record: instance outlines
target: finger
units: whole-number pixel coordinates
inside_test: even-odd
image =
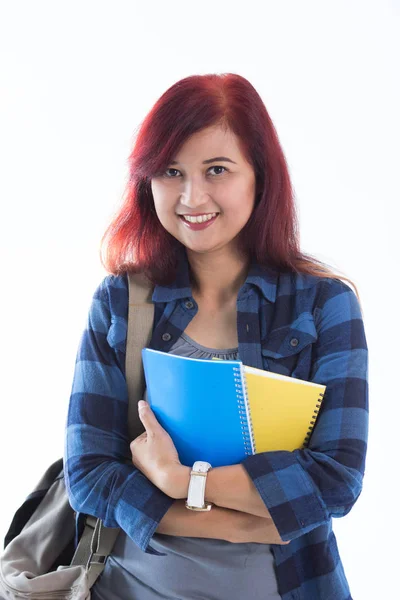
[[[138,406],[139,416],[148,434],[154,436],[157,431],[161,429],[161,427],[156,418],[153,412],[147,402],[140,400]]]

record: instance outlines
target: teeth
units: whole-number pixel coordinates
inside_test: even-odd
[[[193,223],[200,223],[211,220],[211,219],[217,215],[217,213],[211,213],[213,214],[203,215],[197,216],[195,217],[184,215],[183,216],[186,221]]]

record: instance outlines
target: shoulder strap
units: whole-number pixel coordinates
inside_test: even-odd
[[[151,299],[153,287],[147,278],[142,274],[134,274],[128,273],[129,295],[128,321],[125,368],[129,402],[128,409],[128,425],[130,441],[141,434],[144,430],[138,414],[138,401],[143,398],[145,387],[145,381],[141,353],[142,349],[148,345],[151,338],[154,315],[154,306]],[[106,559],[112,550],[120,529],[104,527],[101,520],[91,516],[87,516],[84,530],[81,537],[70,565],[86,565],[88,570],[88,582],[90,589],[103,571]]]
[[[143,348],[148,346],[150,342],[154,317],[154,305],[151,300],[153,288],[148,279],[142,274],[134,274],[128,273],[129,289],[129,303],[126,360],[125,365],[129,401],[128,418],[128,425],[131,441],[145,431],[138,414],[138,400],[143,399],[145,388],[145,381],[141,353]]]

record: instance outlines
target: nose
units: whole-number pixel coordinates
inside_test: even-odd
[[[189,208],[194,209],[206,204],[209,200],[209,195],[204,182],[191,180],[188,180],[185,185],[182,193],[180,199],[181,204]]]

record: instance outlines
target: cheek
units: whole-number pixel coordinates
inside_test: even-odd
[[[179,225],[178,218],[175,213],[175,202],[171,202],[168,198],[164,197],[157,196],[157,198],[154,198],[154,205],[157,217],[162,227],[167,231],[174,236],[176,236],[178,230],[177,229]]]
[[[157,201],[155,200],[154,204],[156,213],[158,218],[161,223],[165,226],[168,221],[168,218],[169,214],[165,204],[161,201]]]
[[[243,219],[247,219],[251,214],[255,205],[255,201],[254,190],[243,186],[243,189],[236,189],[230,196],[227,205],[232,213],[238,216],[241,215]]]
[[[157,189],[157,186],[153,186],[152,190],[154,205],[156,213],[161,222],[167,219],[173,209],[172,202],[170,195],[166,191],[162,189]]]

